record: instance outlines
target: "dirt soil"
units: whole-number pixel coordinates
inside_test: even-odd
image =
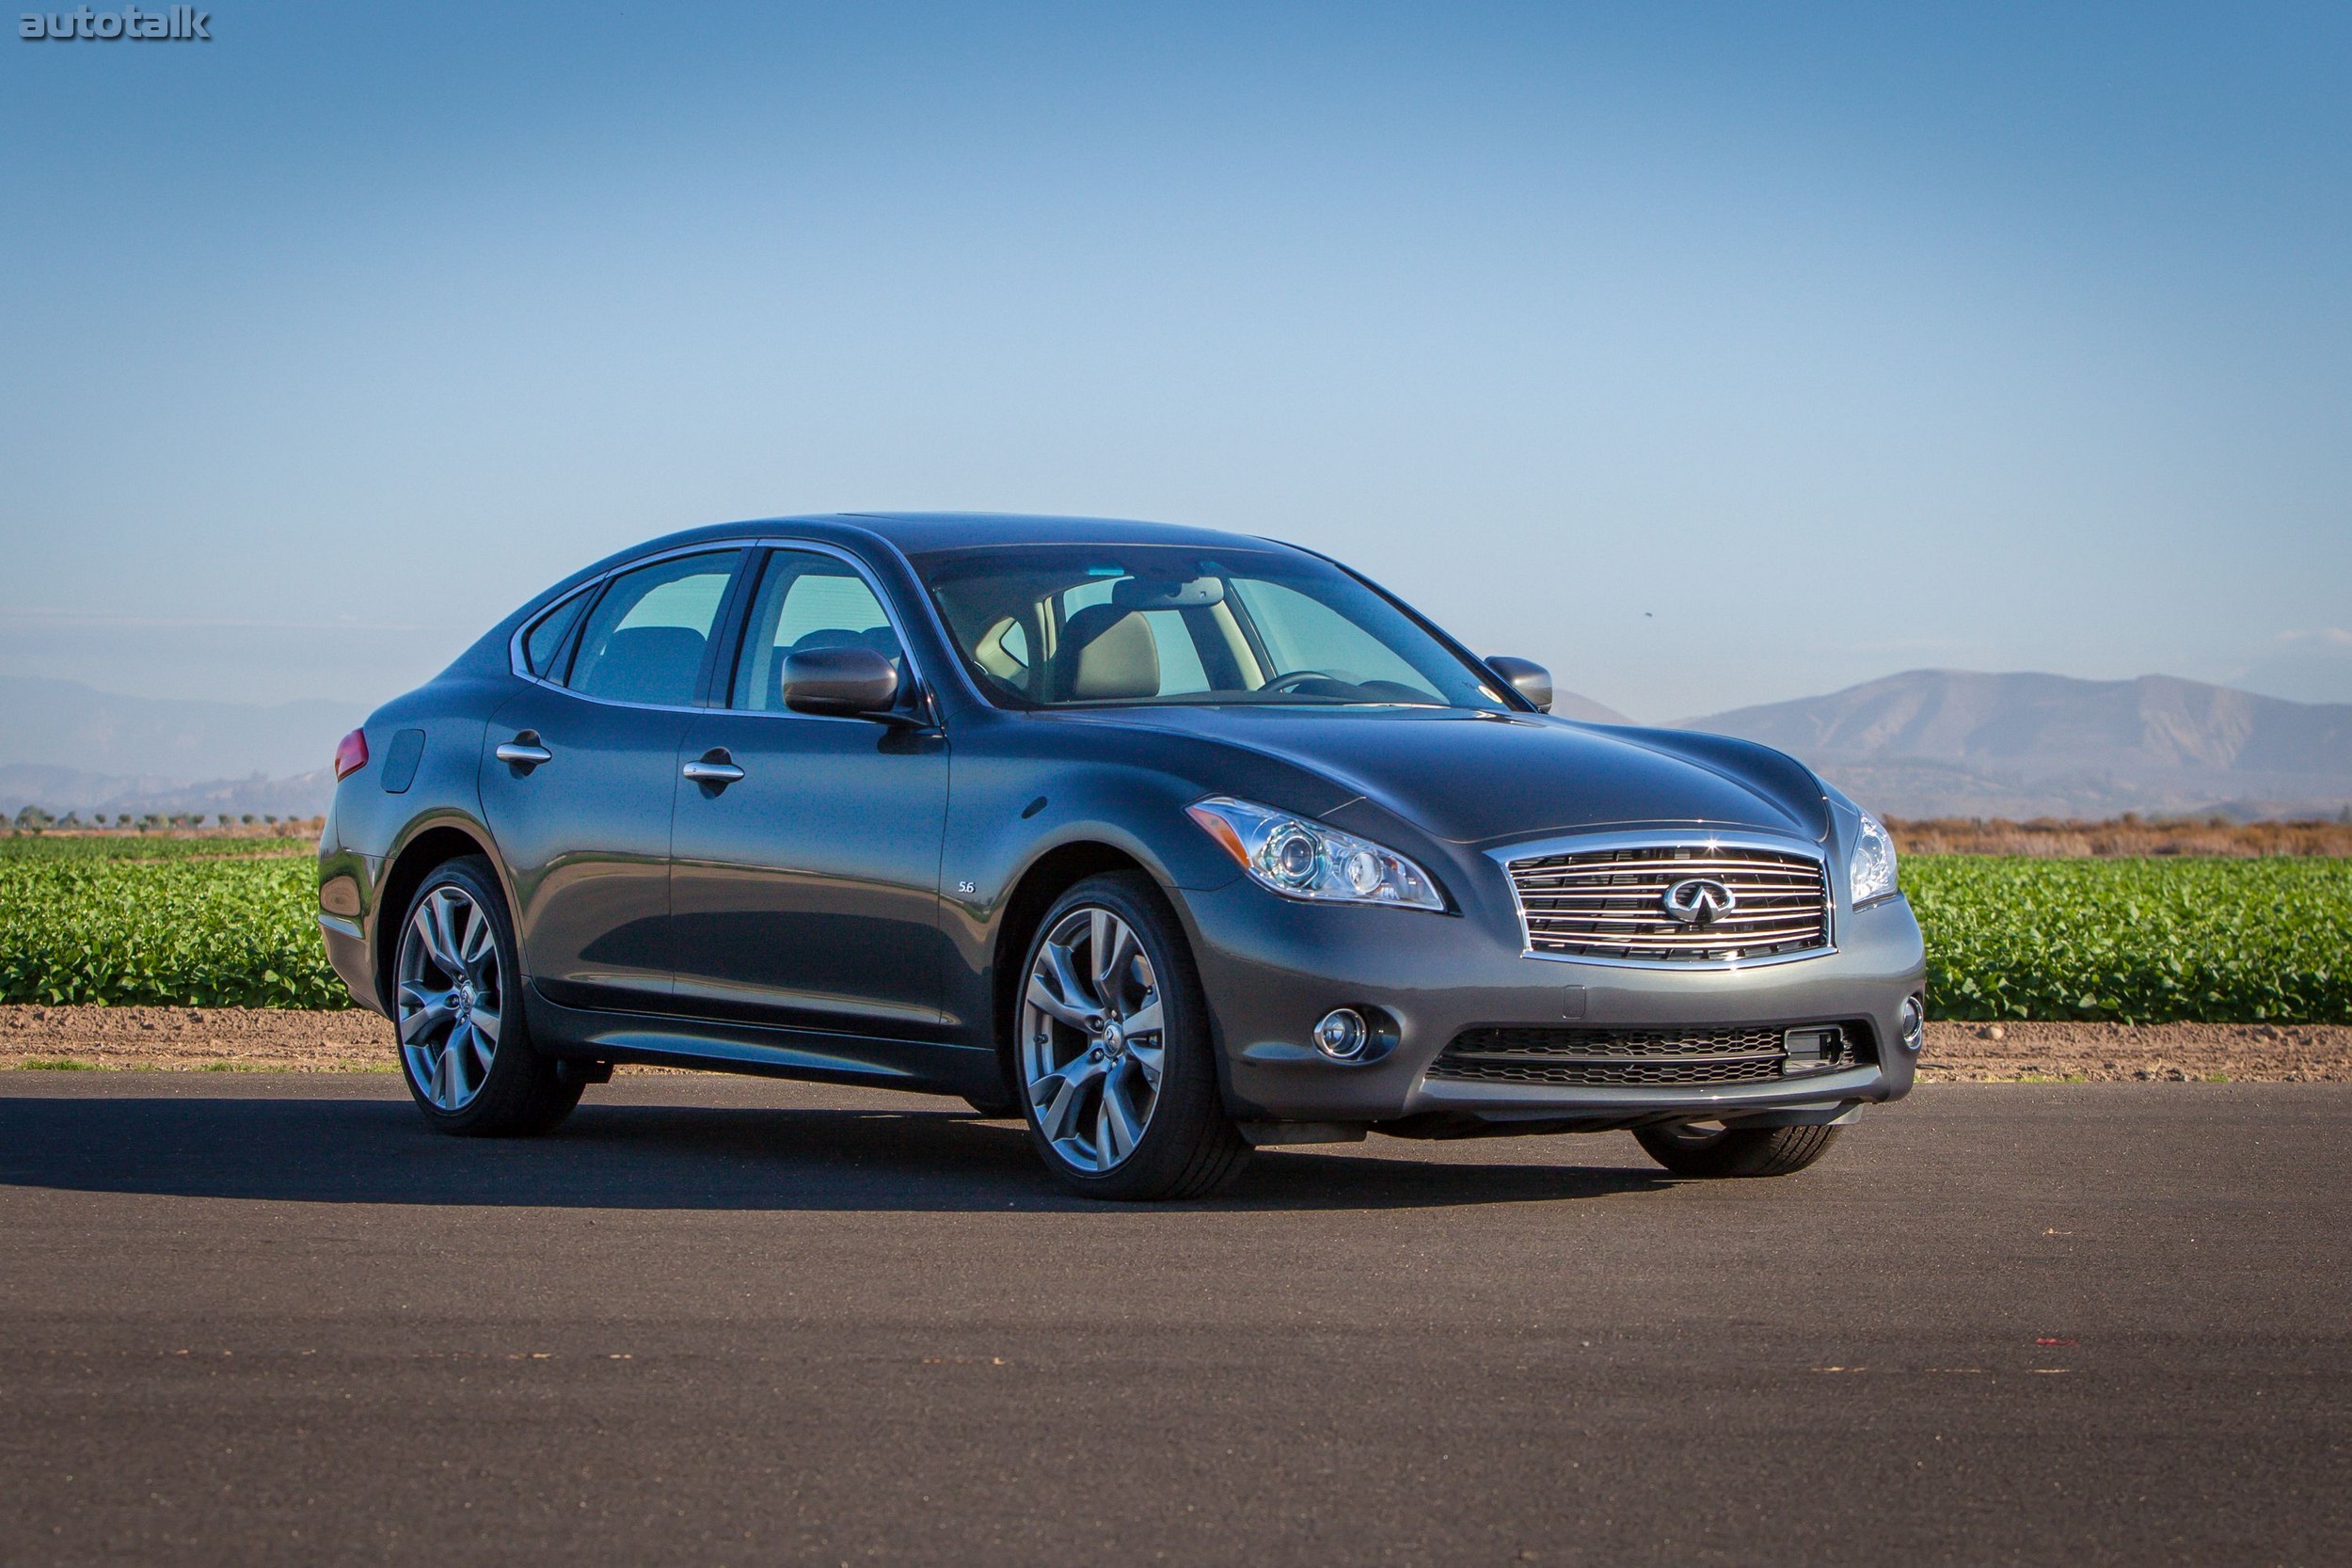
[[[2352,1082],[2352,1027],[2218,1024],[1931,1023],[1920,1072],[1926,1081],[2016,1081],[2044,1079],[2110,1081]],[[373,1013],[219,1008],[0,1006],[0,1069],[69,1065],[120,1069],[316,1071],[394,1071],[389,1024]],[[671,1069],[625,1068],[630,1073]]]
[[[2110,1023],[2038,1022],[1994,1024],[1931,1022],[1919,1069],[1925,1081],[2013,1081],[2051,1078],[2106,1081],[2352,1082],[2352,1026],[2187,1023],[2132,1025]]]
[[[337,1011],[134,1006],[0,1006],[0,1069],[65,1065],[119,1069],[313,1072],[397,1071],[389,1022],[359,1008]],[[675,1069],[624,1068],[623,1072],[662,1072]]]
[[[2039,819],[2022,822],[2004,819],[1889,819],[1887,823],[1901,854],[1960,853],[2058,858],[2170,856],[2249,858],[2278,856],[2352,857],[2352,815],[2341,820],[2264,821],[2234,824],[2219,817],[2143,819],[2128,816],[2102,821]]]

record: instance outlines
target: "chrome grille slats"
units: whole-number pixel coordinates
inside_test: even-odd
[[[1670,855],[1645,854],[1642,851],[1597,851],[1594,853],[1608,856],[1614,869],[1627,871],[1680,870],[1693,858],[1706,858],[1713,866],[1729,871],[1748,870],[1763,874],[1791,873],[1794,868],[1788,862],[1777,859],[1753,860],[1725,855],[1707,855],[1695,846],[1689,854]],[[1586,860],[1589,856],[1562,855],[1544,857],[1545,861]]]
[[[1504,861],[1521,912],[1527,951],[1534,955],[1623,962],[1701,963],[1799,957],[1830,950],[1829,895],[1823,862],[1808,854],[1740,845],[1652,844],[1534,854]],[[1692,879],[1717,884],[1731,895],[1731,904],[1703,925],[1688,925],[1670,918],[1662,904],[1669,889]]]

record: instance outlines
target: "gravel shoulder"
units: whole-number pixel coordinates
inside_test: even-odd
[[[2352,1027],[2186,1023],[2140,1026],[2100,1023],[2010,1023],[2000,1025],[1931,1022],[1920,1073],[1927,1082],[2119,1081],[2352,1082]],[[0,1006],[0,1069],[64,1063],[97,1069],[158,1070],[392,1071],[389,1024],[370,1012],[223,1008]],[[623,1069],[631,1073],[671,1069]]]
[[[0,1070],[73,1068],[107,1070],[300,1072],[307,1073],[398,1072],[389,1022],[363,1009],[330,1010],[13,1005],[0,1006]],[[624,1066],[621,1074],[670,1074],[680,1069]]]
[[[19,1005],[0,1006],[0,1068],[60,1062],[107,1069],[179,1070],[394,1071],[389,1023],[380,1016],[361,1010],[321,1010]]]
[[[2010,1082],[2052,1079],[2083,1081],[2352,1082],[2352,1027],[2214,1023],[2126,1024],[2054,1022],[1988,1024],[1931,1022],[1919,1071],[1930,1082]]]

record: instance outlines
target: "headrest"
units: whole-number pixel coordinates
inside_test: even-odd
[[[1119,699],[1157,696],[1161,685],[1156,647],[1148,624],[1140,614],[1111,604],[1089,606],[1073,616],[1064,630],[1063,644],[1057,660],[1065,695],[1077,699]]]
[[[577,686],[587,694],[616,701],[665,705],[691,704],[706,646],[705,634],[691,627],[670,626],[625,627],[612,634],[596,660]]]
[[[845,628],[820,628],[808,632],[790,645],[787,654],[835,647],[864,647],[896,660],[901,653],[895,631],[887,624],[856,631]]]

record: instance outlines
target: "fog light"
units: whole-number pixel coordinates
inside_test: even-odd
[[[1317,1050],[1334,1060],[1350,1061],[1361,1056],[1369,1041],[1370,1032],[1364,1017],[1354,1009],[1343,1007],[1330,1011],[1315,1025],[1314,1037]]]
[[[1924,1015],[1920,1000],[1916,996],[1904,998],[1899,1016],[1899,1030],[1900,1042],[1906,1050],[1915,1053],[1920,1051],[1923,1045]]]

